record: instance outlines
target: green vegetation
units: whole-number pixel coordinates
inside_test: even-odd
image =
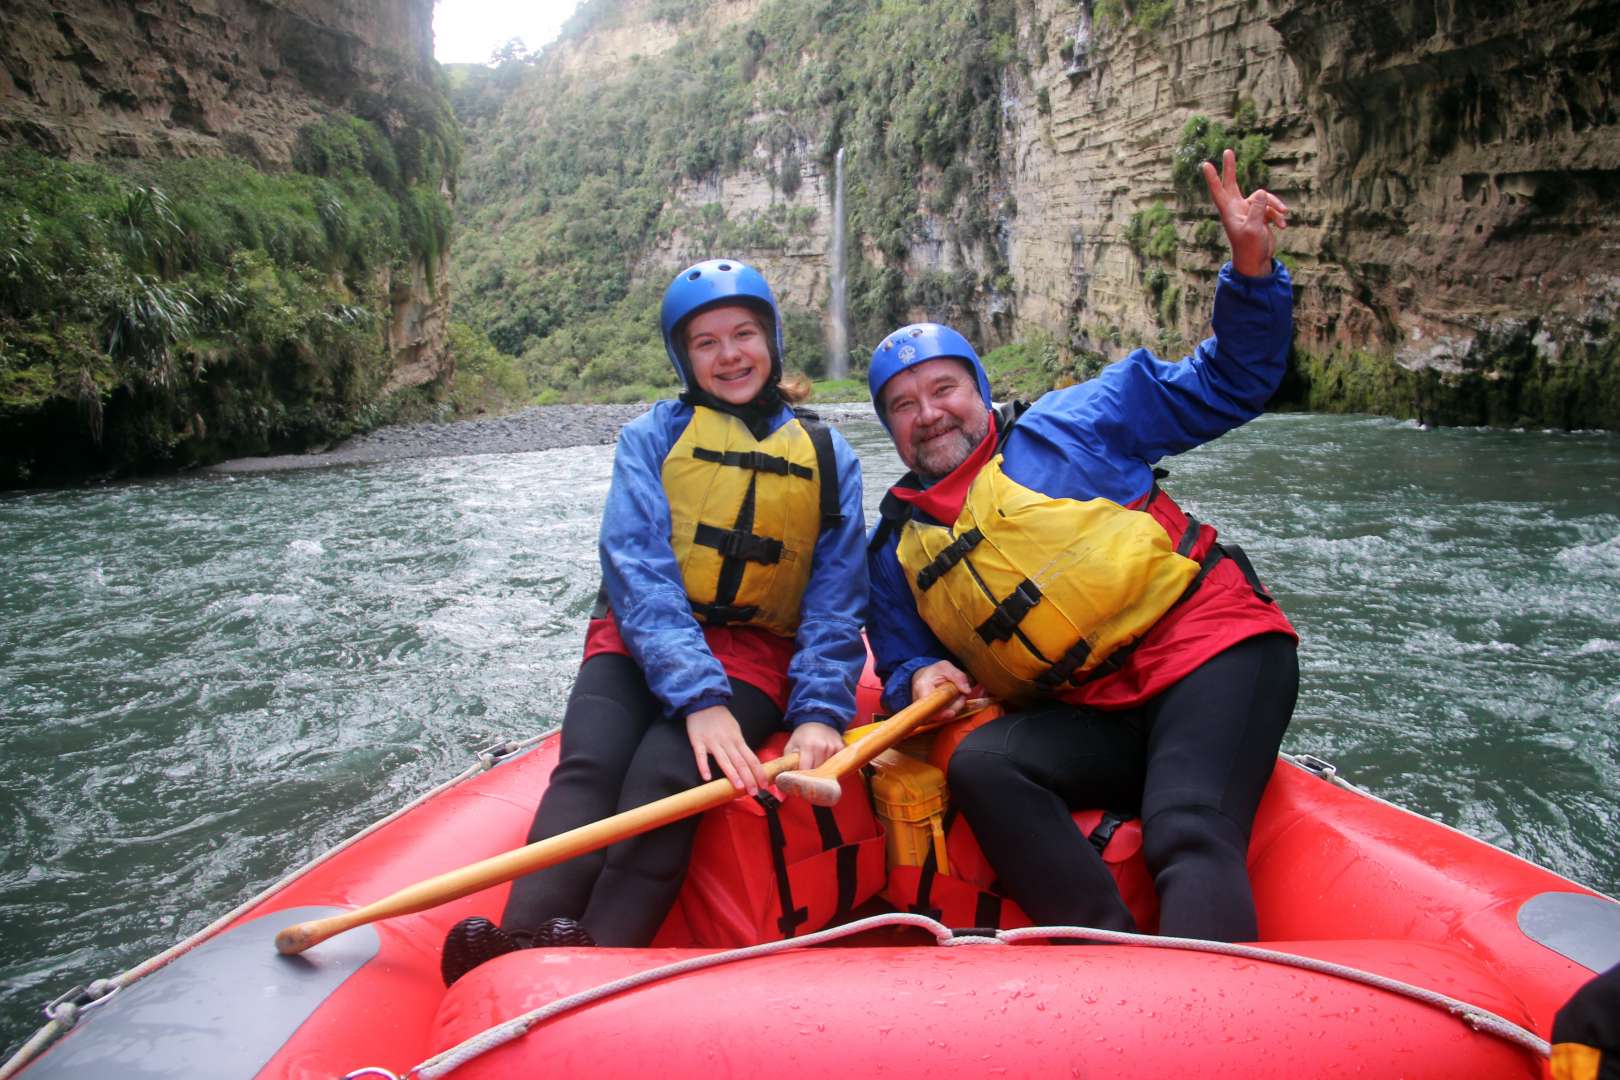
[[[431,271],[450,241],[450,212],[439,190],[452,187],[458,152],[456,129],[443,98],[407,87],[376,107],[406,124],[389,136],[370,121],[335,115],[300,132],[295,171],[270,175],[234,158],[132,163],[117,168],[59,161],[19,147],[0,153],[0,468],[0,486],[177,466],[231,454],[313,446],[387,419],[393,406],[379,399],[392,367],[385,338],[391,286],[415,266]]]
[[[1230,149],[1234,150],[1237,179],[1240,189],[1246,193],[1269,182],[1269,169],[1264,159],[1269,150],[1269,137],[1255,130],[1257,115],[1252,101],[1244,101],[1239,107],[1231,129],[1200,114],[1187,119],[1172,155],[1172,181],[1183,203],[1199,203],[1205,198],[1201,167],[1204,161],[1214,162],[1219,167],[1224,151]]]
[[[1161,27],[1174,12],[1177,0],[1096,0],[1092,9],[1093,18],[1098,25],[1108,27],[1122,26],[1128,21],[1143,31],[1152,32]]]
[[[767,0],[750,20],[687,38],[659,57],[631,56],[611,78],[515,63],[458,73],[452,101],[470,134],[458,208],[463,217],[453,255],[459,316],[485,329],[497,349],[520,358],[531,385],[564,401],[669,388],[673,377],[656,334],[655,296],[632,289],[632,281],[659,287],[679,266],[659,263],[668,248],[759,259],[794,250],[815,224],[812,213],[778,204],[760,212],[733,215],[684,193],[751,163],[786,197],[800,188],[813,166],[829,184],[837,149],[846,147],[851,342],[873,342],[922,302],[934,317],[972,320],[979,294],[1005,273],[989,189],[999,151],[1001,74],[1015,58],[1015,0],[939,5],[917,0]],[[918,191],[940,212],[955,215],[955,239],[984,251],[985,275],[941,274],[906,284],[896,269],[918,238]],[[806,312],[789,310],[788,366],[817,376],[824,368],[820,323]],[[616,24],[624,9],[611,0],[583,4],[565,35]],[[678,26],[692,26],[710,6],[703,0],[660,0],[654,17]]]

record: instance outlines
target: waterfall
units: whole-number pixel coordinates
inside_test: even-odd
[[[848,374],[848,339],[844,240],[845,226],[844,193],[844,163],[845,151],[842,145],[836,153],[831,254],[830,319],[828,338],[827,378],[844,379]]]

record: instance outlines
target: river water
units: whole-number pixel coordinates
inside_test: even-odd
[[[69,986],[126,969],[200,927],[303,861],[468,765],[479,748],[558,723],[596,585],[595,531],[611,468],[611,446],[240,476],[204,476],[0,498],[0,745],[7,781],[0,795],[0,1043],[13,1048],[38,1023],[38,1006]],[[1284,749],[1327,757],[1354,781],[1610,894],[1620,894],[1620,628],[1620,436],[1422,428],[1369,417],[1272,415],[1169,463],[1168,491],[1247,550],[1302,633],[1302,698]],[[869,519],[898,462],[879,427],[852,408],[841,425],[866,462]]]

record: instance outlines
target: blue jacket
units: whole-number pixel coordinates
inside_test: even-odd
[[[730,702],[732,689],[720,662],[711,652],[690,606],[670,541],[671,514],[661,477],[664,459],[690,421],[693,407],[677,401],[662,401],[622,429],[600,531],[599,550],[605,586],[623,641],[670,717],[683,717],[698,709]],[[835,429],[832,440],[838,469],[841,522],[822,531],[814,548],[812,573],[803,600],[795,650],[788,669],[790,689],[784,724],[790,728],[812,720],[843,730],[855,715],[854,689],[866,659],[861,634],[867,596],[860,463],[846,441]],[[772,432],[794,418],[785,406],[769,424]]]
[[[1282,379],[1292,336],[1292,291],[1286,268],[1275,262],[1273,274],[1258,279],[1238,275],[1228,263],[1220,272],[1212,319],[1215,335],[1199,344],[1193,355],[1171,364],[1140,347],[1087,382],[1045,394],[1023,414],[1001,448],[1004,472],[1019,484],[1052,497],[1083,501],[1100,497],[1128,506],[1151,489],[1153,464],[1162,458],[1194,448],[1258,416]],[[909,702],[913,672],[950,655],[919,616],[896,554],[898,531],[868,557],[872,591],[868,632],[887,708],[899,709]]]

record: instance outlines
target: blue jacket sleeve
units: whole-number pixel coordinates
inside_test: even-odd
[[[732,688],[721,664],[710,651],[692,611],[670,541],[671,513],[662,482],[662,463],[680,430],[675,407],[662,403],[622,429],[599,535],[599,548],[604,584],[624,643],[669,716],[680,718],[701,708],[730,703]]]
[[[898,535],[891,535],[883,545],[869,554],[870,596],[868,607],[868,640],[873,652],[875,670],[884,685],[881,704],[891,713],[911,703],[911,678],[917,670],[942,659],[954,659],[919,616],[896,555]]]
[[[812,571],[802,603],[795,652],[789,666],[790,693],[784,722],[791,728],[814,720],[844,731],[855,714],[855,688],[866,660],[861,635],[867,604],[867,582],[864,549],[865,532],[860,463],[841,434],[832,432],[839,477],[840,523],[821,532],[814,549]]]

